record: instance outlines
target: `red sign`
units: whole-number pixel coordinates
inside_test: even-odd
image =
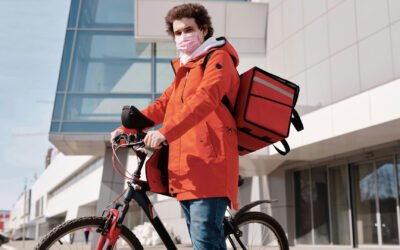
[[[3,231],[4,229],[4,224],[1,220],[0,222],[0,231]]]

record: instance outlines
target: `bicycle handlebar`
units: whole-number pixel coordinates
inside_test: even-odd
[[[123,140],[127,143],[123,146],[130,147],[135,150],[136,149],[132,147],[145,147],[144,140],[144,138],[146,134],[146,133],[141,132],[141,137],[144,137],[139,139],[141,140],[136,140],[136,137],[132,134],[126,135],[128,134],[122,133],[120,134],[113,139],[113,143],[119,144],[121,140]],[[165,141],[160,144],[163,146],[168,146],[168,143]]]
[[[141,131],[137,131],[136,135],[130,134],[122,133],[115,137],[112,141],[112,149],[113,153],[112,158],[112,163],[114,168],[117,172],[119,174],[124,178],[128,179],[132,179],[133,176],[135,180],[136,179],[140,179],[140,174],[146,158],[148,154],[148,150],[153,150],[155,149],[146,148],[144,141],[145,135],[147,134]],[[133,174],[129,173],[125,167],[125,171],[130,175],[126,176],[119,168],[121,167],[124,168],[116,153],[120,148],[131,148],[135,153],[138,158],[138,165],[136,169]],[[169,145],[166,141],[160,144],[163,147]],[[126,143],[121,144],[122,139]]]
[[[131,134],[128,135],[124,133],[121,133],[113,139],[113,145],[117,144],[117,145],[121,143],[121,140],[124,140],[125,142],[126,143],[122,145],[125,147],[131,147],[135,152],[138,148],[142,148],[145,147],[144,140],[143,138],[137,140],[135,136]]]

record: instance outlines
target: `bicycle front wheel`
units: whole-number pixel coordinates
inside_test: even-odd
[[[228,249],[242,249],[240,242],[249,250],[260,250],[264,249],[269,250],[289,250],[288,240],[284,231],[278,222],[270,216],[264,213],[258,212],[246,212],[239,217],[235,219],[235,223],[238,228],[241,232],[241,235],[239,236],[239,240],[232,234],[226,236]]]
[[[103,227],[106,221],[106,217],[84,217],[65,222],[51,230],[38,244],[35,248],[35,250],[72,249],[95,249],[97,241],[100,237],[100,233],[96,232],[97,228]],[[128,249],[141,250],[143,248],[140,242],[132,232],[124,225],[121,230],[120,236],[116,243],[116,245],[113,249]],[[104,249],[112,249],[106,245]]]

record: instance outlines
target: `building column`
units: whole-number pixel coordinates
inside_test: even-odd
[[[294,246],[294,233],[295,235],[294,227],[295,229],[294,212],[292,178],[291,172],[279,168],[274,171],[268,175],[268,186],[269,194],[272,199],[276,199],[279,201],[271,204],[271,212],[273,217],[277,220],[288,235],[289,245]]]
[[[96,206],[96,215],[100,216],[105,208],[111,202],[116,199],[119,194],[123,191],[126,180],[117,173],[114,169],[112,163],[112,147],[106,147],[104,156],[103,171],[99,196]],[[118,156],[121,162],[123,167],[125,168],[127,163],[128,149],[120,149],[118,152]]]

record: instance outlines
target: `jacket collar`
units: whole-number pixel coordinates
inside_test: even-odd
[[[226,41],[225,39],[218,39],[214,37],[210,37],[199,46],[191,55],[187,55],[183,53],[180,54],[180,61],[182,65],[184,65],[191,61],[195,60],[200,57],[205,56],[203,55],[208,54],[211,49],[216,47],[220,47],[224,45],[225,45]]]

